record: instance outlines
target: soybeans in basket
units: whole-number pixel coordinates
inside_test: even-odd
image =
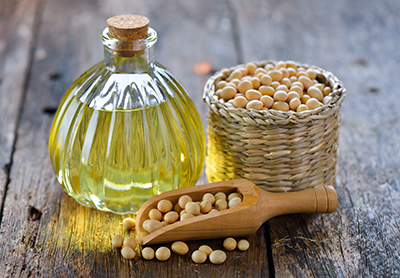
[[[307,69],[297,65],[293,62],[289,62],[280,61],[274,65],[268,64],[264,67],[259,67],[254,63],[249,63],[243,66],[239,66],[236,70],[232,71],[228,77],[224,80],[219,81],[215,86],[216,94],[221,101],[231,103],[233,107],[260,110],[272,110],[302,112],[319,108],[325,103],[329,101],[328,95],[332,92],[332,88],[325,84],[321,83],[317,80],[317,72],[313,69]]]

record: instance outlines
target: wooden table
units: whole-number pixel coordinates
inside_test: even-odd
[[[7,277],[212,277],[368,277],[400,277],[400,108],[400,56],[399,52],[400,30],[400,2],[395,0],[338,0],[334,1],[258,0],[241,1],[237,0],[100,1],[0,0],[0,277]],[[181,257],[174,255],[166,262],[123,259],[110,245],[110,236],[124,231],[120,224],[123,217],[83,207],[67,196],[57,182],[49,161],[47,149],[49,129],[56,109],[64,92],[78,75],[102,58],[102,46],[99,38],[108,17],[123,13],[135,13],[147,15],[160,36],[155,51],[156,59],[169,68],[187,88],[204,121],[207,108],[202,101],[202,88],[209,75],[196,73],[191,69],[200,61],[209,61],[215,70],[254,60],[294,60],[317,65],[337,75],[347,87],[347,96],[342,108],[342,121],[340,137],[339,171],[336,181],[339,203],[337,211],[329,215],[292,215],[277,217],[269,221],[253,236],[249,237],[251,246],[248,252],[229,251],[227,261],[223,265],[193,264],[189,255]],[[208,241],[214,248],[221,248],[222,240]],[[190,242],[191,251],[205,242]],[[199,183],[207,182],[203,176]]]

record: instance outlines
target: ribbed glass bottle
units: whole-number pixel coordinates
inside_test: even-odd
[[[54,119],[51,129],[49,143],[49,151],[52,164],[58,180],[68,194],[81,204],[103,210],[118,213],[136,212],[145,201],[154,195],[170,190],[194,185],[202,172],[205,154],[205,137],[203,127],[198,112],[182,86],[167,69],[153,61],[153,47],[157,39],[157,33],[149,27],[147,38],[130,42],[130,47],[111,37],[107,27],[102,34],[105,56],[104,61],[97,64],[80,76],[70,87],[63,98]]]

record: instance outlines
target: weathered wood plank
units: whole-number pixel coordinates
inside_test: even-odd
[[[33,38],[35,24],[35,16],[37,5],[37,1],[20,1],[16,2],[6,1],[0,2],[0,32],[1,36],[0,41],[0,115],[1,122],[0,127],[0,224],[1,222],[3,201],[9,180],[9,169],[11,165],[17,126],[21,107],[25,92],[25,83],[31,58],[31,45]]]
[[[339,209],[331,215],[304,215],[279,217],[269,221],[273,258],[276,277],[327,277],[361,277],[372,276],[391,277],[399,275],[400,260],[399,256],[400,240],[398,233],[400,204],[399,191],[400,176],[399,169],[400,163],[399,140],[400,134],[399,111],[396,107],[399,69],[400,57],[397,47],[400,38],[398,13],[400,6],[396,1],[314,1],[253,1],[249,2],[233,1],[237,16],[244,61],[271,59],[275,60],[290,59],[317,65],[335,73],[344,83],[348,93],[342,109],[342,123],[340,139],[339,172],[337,179],[337,189],[339,197]]]
[[[236,64],[234,50],[231,46],[231,29],[226,23],[229,18],[225,4],[211,1],[173,1],[169,2],[135,1],[112,2],[48,1],[43,2],[36,51],[18,132],[18,139],[10,175],[11,180],[5,201],[0,244],[0,276],[89,277],[163,277],[167,276],[186,277],[243,277],[264,277],[268,275],[266,246],[262,231],[249,238],[252,245],[249,252],[236,251],[228,254],[228,262],[219,266],[193,264],[189,255],[184,257],[173,256],[169,261],[163,263],[155,261],[148,262],[140,259],[129,261],[122,258],[117,250],[110,248],[110,237],[116,233],[125,233],[120,223],[123,217],[82,207],[65,194],[57,183],[48,158],[47,147],[48,134],[54,111],[64,92],[76,77],[87,68],[102,58],[102,48],[99,37],[107,17],[127,11],[128,7],[136,13],[141,13],[149,16],[160,35],[156,57],[168,66],[185,84],[205,120],[205,108],[200,103],[202,92],[201,84],[207,76],[197,76],[190,68],[199,60],[210,60],[217,69],[229,61]],[[211,247],[222,248],[222,240],[210,241]],[[205,242],[199,241],[188,244],[192,251]],[[220,54],[218,49],[222,44],[225,52]]]
[[[98,38],[107,17],[131,9],[150,17],[160,35],[155,56],[172,70],[188,89],[197,106],[200,104],[201,84],[207,77],[195,75],[189,68],[199,60],[210,60],[216,69],[252,60],[271,59],[292,59],[318,65],[332,71],[343,81],[348,90],[348,95],[343,107],[337,187],[340,205],[338,211],[329,216],[307,215],[279,217],[268,222],[276,277],[301,276],[399,276],[399,220],[400,140],[399,111],[396,106],[400,57],[397,50],[400,20],[397,16],[400,6],[394,1],[337,1],[333,3],[326,1],[305,2],[291,1],[260,2],[255,1],[246,2],[176,1],[164,3],[153,1],[84,2],[48,1],[43,4],[44,10],[31,74],[18,132],[18,138],[10,175],[11,180],[6,197],[0,235],[0,276],[44,276],[48,277],[95,276],[113,277],[125,275],[151,277],[155,275],[196,276],[263,277],[268,275],[266,248],[262,231],[250,238],[252,250],[245,253],[229,253],[227,262],[222,266],[193,265],[188,257],[173,257],[167,262],[135,260],[128,262],[108,245],[112,234],[123,231],[119,223],[123,217],[84,208],[65,195],[55,181],[47,155],[47,137],[52,117],[51,112],[68,86],[81,72],[101,58]],[[0,93],[10,95],[10,103],[0,102],[0,116],[5,115],[7,124],[0,127],[0,136],[12,134],[0,143],[0,160],[8,164],[14,139],[22,94],[10,94],[9,90],[23,92],[24,80],[13,83],[2,74],[11,72],[25,73],[29,64],[29,54],[20,60],[9,54],[28,49],[32,33],[14,48],[0,49],[2,83]],[[1,1],[0,15],[13,14],[8,7],[16,7],[22,17],[14,17],[12,23],[3,24],[4,16],[0,18],[0,28],[33,22],[35,13],[27,13],[29,7],[36,7],[37,2],[7,2]],[[12,62],[19,62],[19,67],[6,69],[7,61]],[[206,107],[202,104],[198,108],[204,120]],[[213,248],[220,248],[221,240],[211,241]],[[198,247],[202,242],[189,243],[192,250]],[[177,43],[182,40],[191,45]]]

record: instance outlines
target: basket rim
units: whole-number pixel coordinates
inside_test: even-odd
[[[312,118],[317,117],[327,117],[332,114],[332,110],[340,109],[341,104],[345,98],[346,90],[343,86],[343,83],[334,75],[332,73],[314,65],[310,65],[294,61],[290,61],[300,67],[316,70],[317,74],[320,74],[324,76],[327,82],[325,82],[331,86],[332,92],[327,96],[332,96],[329,102],[316,109],[308,110],[300,112],[290,110],[288,111],[281,111],[272,109],[266,110],[261,110],[233,107],[233,105],[227,102],[219,100],[215,93],[215,84],[221,80],[226,79],[232,71],[245,65],[246,64],[241,64],[228,68],[222,68],[209,78],[205,85],[203,99],[212,110],[221,112],[217,114],[234,113],[249,117],[256,120],[261,120],[265,121],[269,124],[273,124],[275,121],[280,122],[289,122],[296,123],[304,121],[308,121]],[[252,61],[259,67],[263,67],[267,64],[272,64],[274,65],[278,62],[274,60],[265,60],[263,61]]]

